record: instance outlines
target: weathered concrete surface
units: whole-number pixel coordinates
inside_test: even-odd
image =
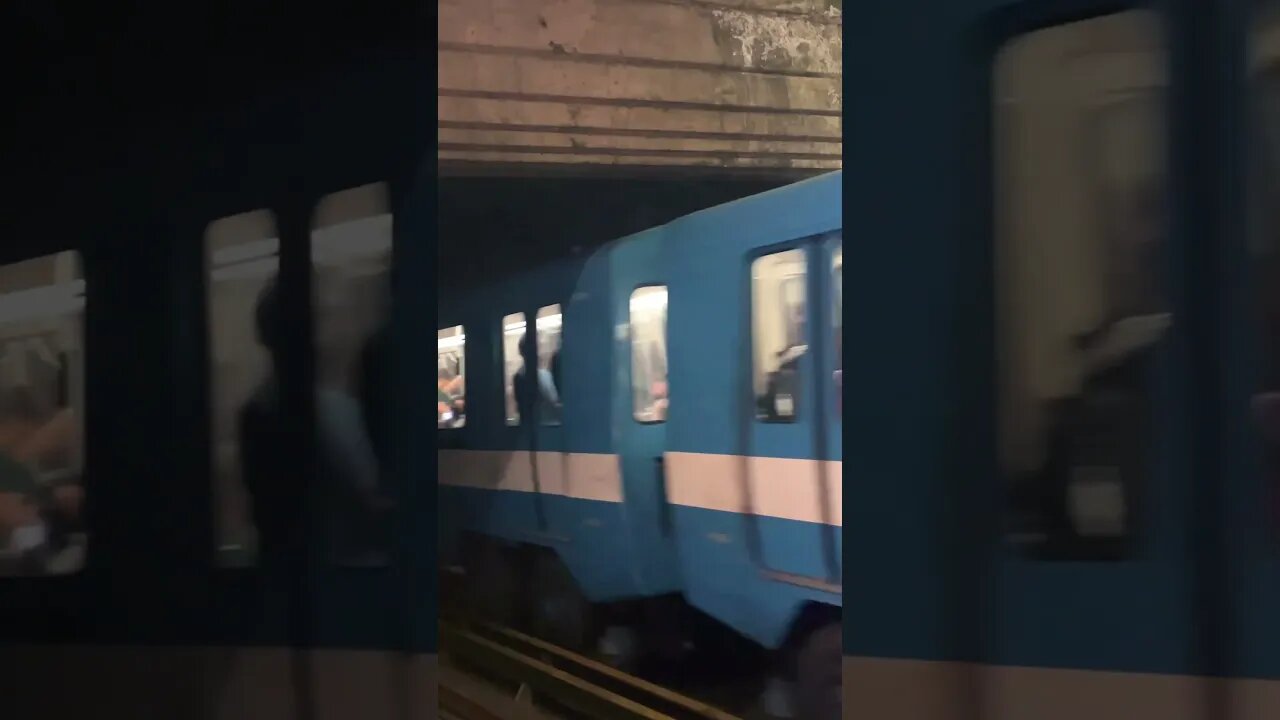
[[[643,166],[827,170],[841,167],[841,15],[833,0],[439,0],[438,72],[440,161],[443,173],[479,165],[510,169],[518,165]]]

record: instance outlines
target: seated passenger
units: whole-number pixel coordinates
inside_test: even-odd
[[[795,417],[796,398],[799,393],[799,364],[807,351],[807,345],[795,345],[778,353],[779,366],[777,370],[769,374],[766,384],[766,389],[760,400],[760,417],[771,422],[788,421]]]
[[[668,383],[664,380],[653,382],[650,390],[653,401],[652,404],[651,416],[654,421],[662,422],[666,420],[669,403],[668,398]]]
[[[438,370],[437,387],[437,405],[438,427],[445,428],[452,427],[457,423],[458,415],[458,400],[449,389],[458,385],[453,381],[458,378],[451,378],[448,371],[442,368]]]
[[[34,468],[25,462],[24,448],[41,428],[43,418],[38,403],[28,387],[19,387],[8,390],[0,400],[0,457],[0,550],[11,557],[23,557],[40,549],[46,542],[47,528],[41,514],[39,499],[41,487]]]

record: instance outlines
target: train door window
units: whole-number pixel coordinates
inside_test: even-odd
[[[665,422],[669,407],[667,364],[667,288],[663,286],[645,286],[634,289],[629,304],[629,321],[632,361],[633,417],[643,423]]]
[[[842,411],[842,388],[843,334],[842,311],[843,306],[842,289],[842,244],[837,240],[832,252],[832,304],[834,358],[833,384],[836,397],[836,406],[837,412]]]
[[[216,220],[205,231],[205,250],[207,274],[207,327],[209,332],[212,474],[219,565],[242,566],[257,562],[259,530],[253,522],[252,501],[248,492],[249,474],[241,456],[242,433],[245,429],[245,415],[253,399],[269,393],[272,376],[271,361],[260,326],[258,309],[277,273],[279,245],[274,215],[265,209]]]
[[[85,291],[79,255],[72,250],[0,266],[0,576],[67,574],[82,568],[87,541],[81,519],[82,491],[84,392],[83,314]]]
[[[1252,398],[1252,410],[1262,438],[1267,475],[1265,505],[1268,509],[1267,523],[1274,541],[1280,541],[1280,284],[1275,278],[1280,277],[1280,3],[1273,0],[1260,5],[1254,21],[1250,86],[1253,114],[1252,159],[1250,253],[1260,319],[1261,381]]]
[[[800,362],[807,351],[805,322],[807,283],[805,250],[796,248],[759,257],[752,264],[752,329],[753,381],[757,419],[765,422],[788,423],[796,421],[800,399]]]
[[[561,421],[562,403],[560,392],[559,361],[562,334],[563,314],[559,304],[541,307],[536,314],[535,325],[537,344],[538,374],[538,412],[542,425],[559,425]]]
[[[1166,263],[1166,57],[1156,15],[1135,11],[1038,30],[1014,39],[997,54],[993,70],[994,185],[1000,459],[1007,495],[1008,540],[1036,558],[1078,560],[1118,559],[1128,554],[1142,489],[1153,467],[1148,452],[1156,425],[1154,360],[1173,320],[1165,298],[1162,272]]]
[[[465,329],[460,325],[439,330],[437,352],[438,412],[438,429],[457,428],[465,426]]]
[[[516,399],[514,382],[516,375],[523,366],[520,344],[526,330],[526,323],[523,313],[512,313],[504,317],[502,325],[503,339],[503,376],[506,413],[506,425],[515,426],[520,424],[520,409]]]
[[[389,505],[390,483],[383,469],[388,467],[391,416],[390,399],[395,391],[389,334],[390,284],[393,222],[385,184],[373,184],[329,194],[320,201],[313,216],[310,249],[312,263],[315,400],[318,471],[331,481],[319,484],[326,495],[320,505],[332,561],[342,565],[382,564],[388,560],[387,537],[378,529],[384,527]]]

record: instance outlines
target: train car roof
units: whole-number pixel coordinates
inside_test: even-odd
[[[821,194],[834,190],[838,196],[842,188],[842,170],[836,170],[779,187],[691,213],[667,224],[671,224],[690,218],[702,218],[713,217],[733,212],[744,204],[763,204],[767,206],[790,207],[798,198]]]
[[[665,223],[611,240],[583,255],[557,259],[512,274],[501,279],[476,285],[468,294],[487,291],[500,286],[537,284],[544,278],[554,277],[569,266],[582,264],[592,258],[610,253],[622,244],[654,231],[691,221],[729,221],[748,204],[757,213],[788,212],[805,212],[808,207],[831,207],[827,203],[834,196],[838,201],[842,188],[842,171],[837,170],[693,212]],[[836,201],[835,212],[839,215],[840,205]]]

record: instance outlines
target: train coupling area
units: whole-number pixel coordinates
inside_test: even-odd
[[[457,664],[515,690],[495,700],[485,701],[479,693],[463,688],[465,675],[443,671],[440,680],[440,716],[460,720],[490,720],[496,718],[515,720],[684,720],[740,720],[737,716],[620,671],[608,665],[508,628],[479,621],[441,620],[442,665]]]

